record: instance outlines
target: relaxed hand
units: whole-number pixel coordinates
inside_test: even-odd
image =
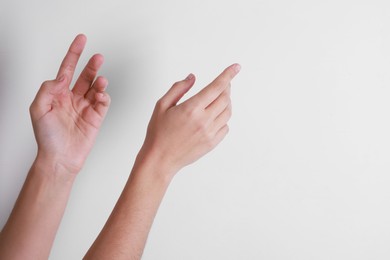
[[[62,63],[58,73],[56,79],[44,82],[31,105],[30,112],[35,135],[38,146],[38,157],[51,162],[55,164],[55,167],[61,167],[70,173],[75,174],[79,172],[96,139],[100,127],[107,112],[110,102],[110,97],[105,91],[107,84],[107,80],[103,77],[96,77],[99,69],[103,63],[103,56],[99,54],[94,55],[90,60],[80,75],[72,89],[69,88],[72,80],[77,63],[86,43],[86,37],[83,35],[78,35],[71,45]]]
[[[152,154],[160,163],[160,167],[168,167],[172,173],[179,170],[183,167],[195,161],[214,148],[226,135],[229,129],[227,123],[231,116],[232,109],[231,106],[230,94],[231,80],[236,76],[240,69],[240,65],[233,64],[222,72],[214,81],[195,95],[182,103],[177,104],[184,95],[194,85],[195,81],[194,75],[190,74],[185,80],[175,83],[169,91],[158,101],[149,124],[146,138],[140,154],[142,156],[146,154]]]

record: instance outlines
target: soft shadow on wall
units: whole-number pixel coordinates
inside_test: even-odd
[[[143,48],[143,44],[139,41],[123,42],[105,41],[105,44],[99,49],[105,58],[105,63],[100,73],[105,76],[109,82],[107,90],[112,100],[108,116],[104,125],[121,122],[121,125],[127,125],[131,123],[131,120],[138,116],[137,110],[143,107],[145,98],[147,99],[152,87],[149,84],[150,78],[147,74],[153,69],[149,67],[153,61],[150,60],[150,55],[147,48]]]
[[[128,38],[118,35],[111,40],[107,40],[107,34],[101,34],[102,39],[97,39],[91,35],[90,39],[98,44],[94,47],[105,56],[105,61],[100,74],[105,76],[109,81],[107,91],[111,97],[111,103],[109,111],[101,130],[101,134],[97,141],[95,151],[102,149],[101,144],[105,146],[103,150],[111,149],[110,160],[116,166],[122,165],[126,170],[122,169],[127,174],[129,166],[129,160],[131,162],[141,146],[146,133],[146,129],[155,103],[157,99],[167,88],[161,81],[161,71],[159,61],[159,55],[160,51],[158,47],[150,37],[146,35]],[[162,92],[159,88],[163,88]]]

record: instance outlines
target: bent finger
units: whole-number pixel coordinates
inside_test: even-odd
[[[111,100],[111,99],[107,92],[98,92],[100,93],[95,93],[96,104],[94,106],[94,110],[103,118],[104,118],[108,110]]]
[[[184,80],[176,82],[168,91],[159,101],[160,105],[161,105],[166,109],[176,105],[180,100],[191,88],[194,84],[196,79],[194,75],[193,74],[189,74]]]
[[[80,96],[84,96],[88,91],[92,85],[95,79],[98,72],[104,61],[104,57],[100,54],[95,54],[95,55],[91,57],[87,64],[81,73],[75,84],[75,85],[72,90],[73,93]]]
[[[230,90],[231,90],[230,86],[216,99],[206,108],[206,112],[209,114],[210,118],[215,118],[227,108],[231,102],[230,97]]]
[[[217,146],[225,137],[228,134],[229,130],[229,126],[226,124],[220,128],[217,132],[214,138],[213,143],[214,141],[214,146]]]
[[[106,90],[108,84],[108,80],[104,77],[103,76],[99,76],[92,85],[89,89],[85,95],[85,99],[86,99],[91,103],[93,104],[94,103],[96,99],[95,98],[96,93],[103,92]]]
[[[232,108],[231,104],[229,104],[222,113],[219,114],[214,121],[213,126],[214,124],[213,128],[217,131],[225,125],[227,124],[230,119],[232,115]]]

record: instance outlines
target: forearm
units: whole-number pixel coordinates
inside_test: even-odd
[[[86,255],[84,259],[139,259],[142,255],[148,234],[161,201],[171,180],[178,170],[194,162],[215,147],[224,138],[228,131],[227,123],[231,115],[230,82],[240,70],[239,64],[234,64],[226,69],[211,83],[194,96],[179,104],[180,99],[191,89],[195,82],[195,77],[192,73],[184,80],[176,82],[164,96],[157,102],[149,124],[143,148],[137,157],[136,162],[129,179],[113,211],[102,231]]]
[[[57,230],[65,209],[69,196],[70,191],[76,175],[70,174],[63,168],[54,161],[47,160],[38,156],[31,168],[12,212],[0,235],[0,259],[47,259],[49,255]]]
[[[140,259],[142,255],[148,235],[159,206],[173,176],[174,172],[165,167],[158,158],[148,155],[146,156],[139,154],[128,181],[112,213],[103,229],[94,243],[86,255],[84,259]]]

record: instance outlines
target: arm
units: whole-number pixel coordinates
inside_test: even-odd
[[[37,156],[31,168],[11,214],[0,235],[0,259],[47,259],[67,202],[72,185],[86,158],[94,142],[109,105],[110,100],[105,90],[108,81],[102,77],[95,79],[97,73],[103,62],[103,58],[100,54],[92,57],[71,90],[69,88],[77,63],[86,43],[85,35],[78,35],[72,44],[61,65],[56,79],[44,82],[30,107],[30,111],[34,132],[38,147]]]
[[[184,80],[176,83],[171,88],[157,103],[149,124],[145,141],[139,153],[127,183],[114,209],[102,231],[86,255],[84,259],[140,259],[142,255],[148,234],[161,201],[172,179],[181,168],[195,161],[211,150],[224,138],[228,131],[227,123],[231,115],[230,88],[230,82],[239,71],[240,67],[237,63],[228,68],[209,85],[197,94],[181,104],[176,104],[193,85],[196,80],[192,74]]]

